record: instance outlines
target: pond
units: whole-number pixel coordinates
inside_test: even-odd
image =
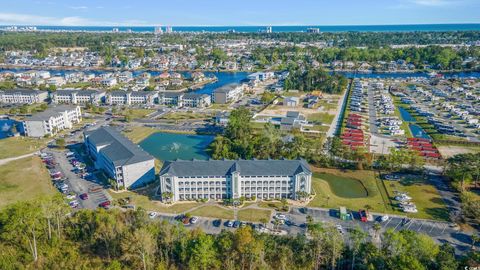
[[[0,139],[6,138],[13,135],[12,132],[12,127],[13,127],[18,124],[13,120],[7,119],[0,119]]]
[[[419,126],[415,124],[409,124],[409,127],[413,136],[416,138],[431,139],[431,137]]]
[[[323,173],[319,173],[314,175],[314,177],[322,179],[328,183],[332,191],[336,196],[344,198],[363,198],[368,197],[368,193],[366,189],[363,184],[359,180],[350,178],[343,177],[335,175]]]
[[[209,156],[206,150],[210,143],[214,140],[214,136],[202,135],[191,135],[167,133],[158,132],[151,135],[138,144],[146,151],[156,158],[163,161],[168,160],[182,159],[186,160],[193,159],[198,159],[205,160],[209,158]]]
[[[405,109],[404,108],[399,106],[398,108],[401,115],[403,121],[411,122],[415,122],[416,121],[414,117]]]

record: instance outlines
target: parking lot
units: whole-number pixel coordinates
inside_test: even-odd
[[[95,209],[102,203],[106,201],[111,201],[110,195],[104,190],[102,185],[93,173],[95,169],[86,167],[82,156],[77,152],[67,157],[69,150],[61,151],[54,149],[46,149],[41,152],[52,160],[52,165],[49,169],[51,173],[60,173],[61,178],[57,180],[52,180],[57,187],[62,192],[72,208],[82,208]],[[71,161],[76,161],[77,166],[73,165]],[[85,167],[84,171],[79,169],[79,168]]]

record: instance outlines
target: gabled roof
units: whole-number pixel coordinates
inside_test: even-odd
[[[104,146],[99,152],[106,156],[113,162],[115,166],[122,166],[154,159],[154,158],[124,136],[116,129],[112,127],[107,126],[91,131],[86,131],[85,134],[89,142],[99,147]]]
[[[164,175],[167,174],[179,177],[202,176],[220,176],[229,175],[236,171],[243,176],[277,176],[281,175],[288,176],[292,176],[303,172],[307,173],[311,173],[308,163],[302,159],[296,160],[188,160],[177,160],[163,163],[164,165],[161,170],[160,175]]]

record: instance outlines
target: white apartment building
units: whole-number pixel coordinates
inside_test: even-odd
[[[228,84],[214,90],[213,93],[213,101],[214,103],[223,104],[227,104],[236,101],[242,97],[244,92],[243,86],[239,84],[233,83],[232,84]]]
[[[132,188],[140,187],[155,180],[155,163],[154,158],[124,136],[117,130],[113,127],[105,126],[92,131],[86,131],[84,134],[84,143],[88,153],[94,162],[96,168],[104,171],[107,176],[115,180],[119,187]]]
[[[50,94],[51,101],[55,104],[94,104],[96,105],[101,104],[105,96],[105,91],[87,90],[57,90]]]
[[[25,131],[25,135],[31,137],[37,137],[52,136],[56,134],[60,131],[66,129],[71,129],[75,123],[80,123],[82,119],[81,114],[81,110],[79,106],[73,107],[74,106],[61,105],[63,106],[52,107],[44,111],[27,118],[23,122],[24,129]]]
[[[17,89],[19,90],[10,90],[0,91],[0,103],[15,104],[31,104],[44,102],[48,97],[48,91],[30,90],[23,90]]]
[[[188,107],[201,108],[209,107],[211,104],[211,96],[207,94],[187,93],[183,95],[182,102],[184,107]]]
[[[106,94],[106,103],[110,105],[153,105],[155,100],[158,96],[158,92],[139,91],[137,92],[117,91],[113,91]]]
[[[237,199],[243,196],[247,198],[270,199],[290,198],[299,199],[299,192],[311,193],[311,172],[309,166],[305,160],[298,160],[180,160],[165,162],[159,175],[160,179],[160,193],[169,192],[173,193],[172,201],[184,201],[200,199],[212,199],[217,200],[230,198]]]

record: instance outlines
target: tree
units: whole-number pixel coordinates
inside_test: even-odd
[[[438,253],[436,257],[436,269],[443,270],[458,269],[459,263],[456,259],[455,256],[455,252],[453,247],[447,243],[443,243],[440,248]]]
[[[126,237],[124,237],[121,246],[123,259],[128,262],[137,269],[139,264],[142,265],[143,269],[146,270],[151,263],[151,261],[156,250],[156,243],[154,237],[150,231],[146,228],[140,228],[131,233],[128,233]]]
[[[198,269],[202,270],[213,269],[217,268],[219,263],[216,257],[216,251],[214,248],[214,244],[213,237],[204,233],[200,231],[196,231],[192,233],[194,236],[189,240],[188,249],[189,254],[188,267],[190,269]]]
[[[357,226],[350,230],[350,239],[351,243],[350,247],[352,251],[352,259],[351,270],[355,269],[355,262],[356,256],[358,253],[367,236],[367,234],[364,230]]]
[[[56,146],[60,148],[64,148],[66,143],[64,138],[59,138],[57,139],[56,140]]]

